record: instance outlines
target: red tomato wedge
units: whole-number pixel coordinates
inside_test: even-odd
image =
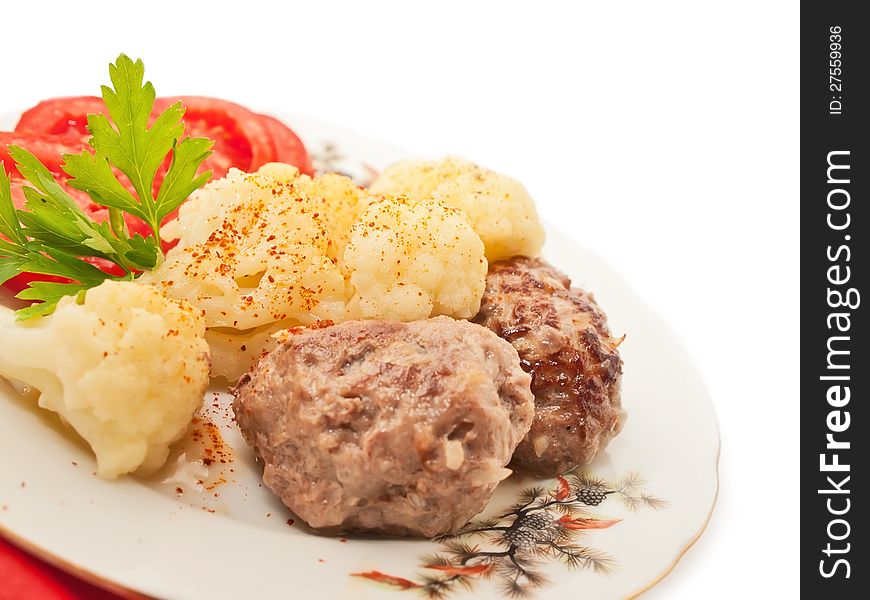
[[[313,176],[313,169],[311,159],[303,143],[295,133],[281,121],[273,117],[262,114],[258,116],[268,129],[273,141],[276,155],[275,161],[294,165],[303,173]]]
[[[64,97],[45,100],[23,113],[15,128],[16,132],[34,132],[86,138],[89,134],[86,128],[88,114],[106,113],[106,107],[101,98],[94,96],[82,96],[80,97]]]
[[[187,135],[207,137],[215,141],[214,155],[206,162],[206,168],[211,169],[215,178],[223,177],[231,166],[250,172],[269,162],[278,161],[296,165],[302,172],[311,174],[311,160],[303,144],[296,134],[279,120],[267,115],[258,115],[240,105],[220,99],[198,96],[159,97],[155,102],[155,110],[161,111],[179,100],[186,107],[185,122]],[[14,131],[58,135],[74,138],[89,136],[86,129],[88,114],[106,112],[102,99],[94,96],[56,98],[43,101],[24,113]]]
[[[11,132],[0,132],[0,159],[4,164],[7,173],[18,174],[14,162],[10,156],[8,146],[13,145],[19,146],[28,150],[33,154],[53,173],[61,173],[62,154],[78,153],[87,146],[85,139],[80,137],[70,138],[47,134]]]
[[[68,283],[70,280],[60,277],[42,274],[36,274],[27,272],[16,275],[5,282],[2,286],[15,294],[17,294],[28,287],[32,281],[42,281],[60,283]]]
[[[275,161],[275,149],[269,131],[256,114],[237,104],[219,99],[196,96],[158,98],[155,103],[155,111],[162,111],[176,102],[182,102],[186,110],[184,118],[186,135],[206,137],[215,141],[214,154],[205,162],[205,167],[213,171],[213,177],[218,178],[224,176],[230,168],[235,167],[248,172],[254,171],[264,164]]]
[[[86,193],[66,186],[65,179],[55,174],[55,179],[64,189],[67,193],[82,209],[87,214],[96,221],[102,221],[106,219],[108,214],[108,209],[95,205]],[[17,209],[24,209],[26,199],[22,188],[26,185],[30,185],[15,172],[10,174],[10,180],[13,203]]]

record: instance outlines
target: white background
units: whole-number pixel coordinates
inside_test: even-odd
[[[95,83],[106,81],[106,65],[121,51],[143,59],[160,95],[199,94],[225,97],[259,109],[298,113],[330,121],[425,155],[460,154],[522,180],[534,195],[541,211],[611,263],[673,326],[695,357],[707,381],[719,416],[722,438],[720,503],[706,533],[668,578],[646,596],[650,598],[796,597],[798,593],[798,486],[799,196],[799,90],[798,3],[774,2],[686,3],[660,2],[516,3],[299,3],[231,2],[177,2],[116,2],[86,9],[84,4],[37,2],[2,8],[1,20],[4,57],[0,86],[0,112],[28,106],[45,97],[96,93]]]

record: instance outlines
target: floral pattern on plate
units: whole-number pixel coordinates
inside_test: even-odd
[[[398,590],[416,590],[431,598],[440,599],[459,591],[473,591],[478,581],[487,580],[498,586],[506,597],[527,597],[536,589],[548,585],[549,581],[543,571],[544,561],[559,561],[571,570],[588,569],[601,575],[612,573],[616,564],[616,558],[582,543],[585,531],[613,527],[623,520],[594,514],[593,510],[610,498],[618,499],[631,513],[643,509],[661,510],[667,506],[667,502],[646,491],[644,482],[637,473],[631,473],[612,483],[582,472],[572,472],[556,479],[551,489],[541,486],[528,487],[519,494],[516,503],[491,517],[472,521],[456,534],[442,537],[437,552],[421,558],[421,565],[427,572],[410,579],[375,571],[359,572],[350,574],[391,586]]]

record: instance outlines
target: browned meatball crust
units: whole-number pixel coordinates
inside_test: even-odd
[[[264,463],[263,481],[283,502],[310,526],[335,531],[367,531],[391,534],[433,536],[457,530],[485,507],[499,481],[511,472],[505,468],[520,440],[527,434],[534,411],[529,375],[521,369],[515,349],[487,329],[465,321],[439,317],[417,322],[352,321],[290,335],[236,385],[233,409],[242,433]]]
[[[626,418],[621,406],[620,387],[622,364],[617,348],[621,340],[612,337],[607,325],[606,316],[589,293],[571,286],[570,279],[540,258],[516,257],[490,266],[480,312],[474,320],[511,343],[518,352],[523,369],[532,375],[531,389],[535,397],[535,417],[530,431],[517,449],[510,466],[541,475],[555,475],[563,473],[578,465],[590,463],[620,430]]]

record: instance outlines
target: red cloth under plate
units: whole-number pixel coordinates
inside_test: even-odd
[[[96,587],[52,566],[0,538],[0,600],[120,600],[119,596]]]

